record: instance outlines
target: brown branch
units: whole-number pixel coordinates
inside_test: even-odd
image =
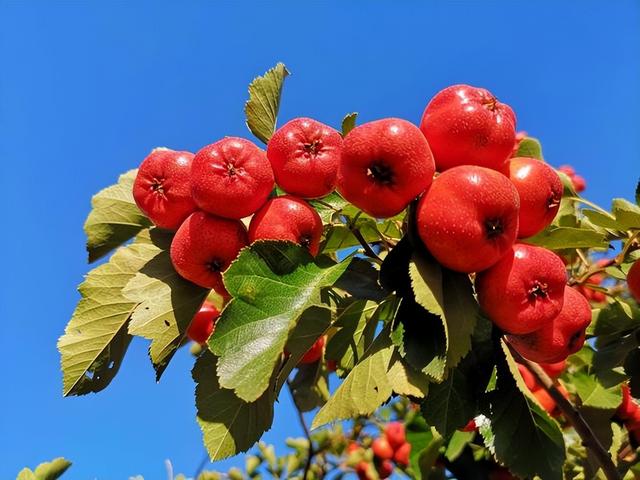
[[[574,428],[582,440],[582,444],[594,454],[608,480],[620,480],[621,478],[612,459],[607,451],[602,445],[587,422],[584,419],[581,414],[562,394],[557,388],[553,381],[539,365],[524,358],[513,348],[510,346],[512,354],[517,361],[527,367],[533,375],[537,381],[547,392],[556,403],[558,408]]]
[[[287,379],[287,385],[294,405],[298,416],[298,418],[306,438],[307,438],[309,445],[308,449],[308,453],[302,478],[302,480],[306,480],[311,468],[312,458],[315,454],[313,447],[313,443],[311,437],[310,431],[307,425],[302,412],[299,407],[296,401],[291,383],[289,379]]]

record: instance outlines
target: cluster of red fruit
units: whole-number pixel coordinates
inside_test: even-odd
[[[539,404],[552,416],[558,416],[560,412],[557,407],[556,401],[549,395],[548,391],[539,384],[536,379],[526,366],[518,364],[518,368],[526,386],[536,398]],[[548,364],[542,363],[538,364],[547,374],[551,379],[555,380],[560,377],[566,366],[566,361]],[[558,384],[557,389],[565,398],[569,398],[569,394],[563,385]]]
[[[384,479],[389,477],[393,473],[394,467],[393,463],[402,468],[408,467],[411,448],[411,444],[406,441],[406,437],[404,424],[397,422],[389,422],[385,427],[383,435],[373,440],[371,446],[374,456],[373,465],[380,479]],[[355,469],[359,479],[364,480],[371,480],[372,476],[369,470],[370,464],[363,459],[357,465]],[[347,453],[353,453],[361,448],[357,443],[351,443],[347,449]]]
[[[636,446],[640,444],[640,408],[631,395],[629,386],[623,383],[622,390],[623,398],[621,403],[616,412],[616,417],[624,423],[630,435],[634,440]]]

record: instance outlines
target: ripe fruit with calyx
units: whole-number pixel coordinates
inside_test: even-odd
[[[234,137],[227,137],[203,148],[197,152],[193,160],[191,175],[192,192],[193,198],[198,207],[206,212],[227,218],[238,219],[251,215],[265,203],[274,186],[273,171],[264,151],[248,140]]]
[[[137,173],[133,188],[133,196],[138,206],[151,221],[159,227],[171,230],[177,230],[186,217],[197,209],[191,195],[190,176],[193,154],[189,152],[174,151],[164,148],[156,148],[143,161]]]
[[[510,179],[517,189],[520,201],[518,237],[523,238],[535,235],[551,223],[559,210],[563,189],[562,183],[558,175],[553,169],[543,162],[533,158],[517,157],[509,160]]]
[[[560,312],[563,304],[566,276],[564,265],[558,255],[544,248],[517,243],[502,259],[490,268],[478,274],[476,278],[476,288],[479,304],[493,322],[505,332],[515,334],[531,333],[543,327],[554,319]]]
[[[394,451],[400,448],[406,442],[405,425],[399,422],[389,422],[384,429],[384,433],[389,443]]]
[[[473,87],[468,85],[455,85],[446,88],[435,95],[425,109],[420,126],[432,149],[438,171],[444,171],[450,168],[462,165],[476,165],[501,171],[504,169],[504,164],[512,152],[515,142],[515,115],[509,106],[498,101],[494,95],[486,89]]]
[[[417,227],[420,238],[439,263],[452,270],[468,273],[484,270],[497,262],[509,249],[513,244],[517,235],[519,200],[515,187],[505,176],[493,170],[475,166],[460,166],[448,170],[436,178],[430,188],[422,197],[417,208]]]
[[[429,145],[418,128],[405,120],[394,118],[388,118],[363,124],[353,129],[344,139],[338,177],[337,189],[343,197],[366,213],[377,218],[386,218],[396,215],[406,208],[411,201],[430,186],[435,169],[433,159]]]
[[[218,308],[211,302],[206,299],[203,305],[193,318],[186,332],[188,338],[193,341],[200,344],[204,344],[215,329],[215,323],[220,314]]]
[[[229,296],[223,284],[221,273],[226,270],[242,248],[248,244],[247,233],[245,227],[240,221],[221,218],[202,212],[195,212],[186,219],[176,233],[171,244],[170,254],[173,265],[178,273],[184,278],[202,287],[213,289],[222,296]]]
[[[381,436],[373,440],[372,444],[372,448],[374,455],[378,458],[382,460],[388,460],[394,458],[394,450],[388,441],[385,436]]]
[[[564,301],[560,313],[551,321],[538,330],[525,335],[512,335],[508,337],[511,344],[521,355],[531,361],[549,363],[564,361],[569,356],[582,348],[585,340],[585,331],[591,321],[591,309],[586,299],[573,288],[567,287],[564,291]]]
[[[409,464],[409,459],[411,451],[411,443],[406,442],[398,448],[394,453],[394,457],[393,458],[395,462],[398,466],[404,467],[406,468]]]
[[[269,141],[267,148],[267,155],[272,167],[276,182],[285,192],[303,198],[318,198],[329,194],[335,189],[342,145],[342,136],[334,129],[315,120],[308,118],[297,118],[290,121],[277,130]]]
[[[313,256],[318,255],[319,245],[323,229],[322,221],[317,211],[304,201],[289,195],[269,199],[252,218],[248,230],[249,240],[252,244],[255,240],[287,240],[306,247]]]

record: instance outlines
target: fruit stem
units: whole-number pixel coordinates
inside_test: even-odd
[[[361,215],[363,211],[359,211],[347,224],[347,226],[351,232],[361,245],[363,248],[366,255],[377,262],[381,264],[382,260],[375,252],[371,247],[362,234],[358,227],[355,226],[358,219]]]
[[[556,387],[553,381],[539,365],[526,359],[519,354],[514,348],[509,345],[512,354],[516,361],[526,366],[540,385],[543,387],[556,403],[557,407],[571,424],[582,440],[582,444],[592,452],[600,464],[605,476],[609,480],[620,480],[621,478],[612,459],[605,448],[601,444],[591,428],[579,412],[562,394]]]
[[[302,412],[297,403],[294,395],[293,388],[289,379],[288,378],[286,382],[294,405],[298,416],[299,421],[309,445],[308,449],[308,453],[302,477],[302,480],[306,480],[310,472],[311,465],[313,457],[315,453],[313,447],[313,442],[311,436],[310,431],[307,425]]]

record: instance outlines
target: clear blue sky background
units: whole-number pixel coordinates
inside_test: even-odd
[[[0,478],[12,479],[21,467],[62,455],[74,461],[70,479],[122,479],[138,473],[151,480],[164,477],[163,459],[171,458],[177,470],[191,474],[203,456],[199,429],[195,422],[189,353],[182,351],[156,386],[143,341],[134,341],[118,377],[107,390],[97,395],[63,399],[56,342],[79,299],[75,289],[87,270],[82,228],[92,194],[138,164],[155,145],[195,151],[225,135],[246,135],[242,109],[249,81],[281,59],[293,72],[286,85],[280,119],[306,115],[337,126],[345,113],[358,110],[362,121],[395,115],[417,122],[429,98],[442,87],[462,82],[489,88],[517,112],[519,127],[542,139],[547,160],[555,165],[570,163],[588,179],[587,197],[607,205],[613,196],[632,197],[640,171],[640,5],[637,1],[455,2],[287,2],[261,3],[181,2],[0,1],[0,211],[4,230],[0,237],[0,359]],[[264,439],[281,444],[285,436],[300,434],[286,393],[277,409],[275,425]]]

